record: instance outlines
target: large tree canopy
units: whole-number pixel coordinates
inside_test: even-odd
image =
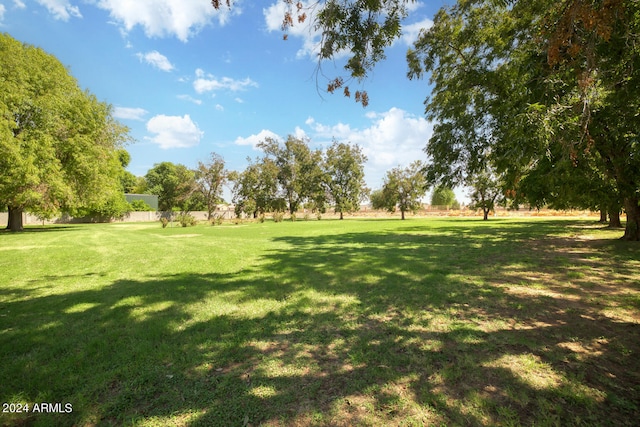
[[[334,211],[340,213],[340,219],[343,219],[343,213],[356,211],[360,209],[360,204],[366,196],[368,191],[364,181],[364,163],[368,160],[358,145],[352,145],[335,141],[327,150],[325,155],[324,168],[326,176],[326,183],[329,194],[334,204]]]
[[[56,58],[40,49],[17,41],[3,33],[0,37],[0,153],[0,204],[9,207],[9,229],[17,231],[22,229],[22,212],[27,211],[46,216],[61,209],[72,211],[83,209],[104,211],[107,204],[116,199],[123,198],[120,180],[122,169],[117,150],[127,141],[127,129],[113,119],[110,106],[97,100],[93,95],[80,89],[76,81]]]
[[[575,180],[585,181],[583,187],[603,188],[612,180],[628,214],[624,239],[640,241],[640,213],[638,205],[640,182],[640,148],[638,138],[640,99],[638,27],[640,23],[640,6],[637,2],[572,0],[568,1],[535,0],[514,2],[460,0],[457,4],[438,13],[433,27],[423,33],[408,56],[412,77],[428,73],[435,89],[426,103],[427,116],[439,122],[426,150],[430,157],[428,178],[445,182],[464,182],[487,167],[495,167],[507,177],[507,192],[517,196],[532,188],[530,176],[535,173],[538,189],[558,187],[549,185],[550,179],[561,180],[564,174]]]
[[[264,157],[250,163],[246,169],[240,173],[235,172],[230,174],[229,180],[234,182],[233,193],[233,201],[236,207],[236,213],[239,217],[243,212],[248,215],[256,217],[267,212],[283,210],[285,204],[284,199],[279,197],[278,192],[278,175],[279,171],[278,167],[272,159]]]
[[[638,205],[640,182],[640,160],[637,131],[640,118],[639,50],[640,2],[619,0],[459,0],[438,12],[433,28],[424,30],[408,58],[411,76],[430,75],[435,88],[432,96],[426,101],[428,117],[436,121],[435,134],[426,148],[431,160],[427,173],[429,182],[449,184],[466,182],[488,168],[497,170],[505,179],[505,193],[521,197],[520,181],[536,171],[546,158],[566,164],[567,157],[579,173],[561,167],[562,172],[547,174],[557,180],[567,173],[573,178],[603,177],[594,185],[600,188],[612,180],[628,216],[624,239],[640,241],[640,209]],[[282,27],[285,34],[290,27],[310,19],[313,28],[321,33],[319,62],[346,55],[345,68],[349,78],[364,79],[379,60],[384,59],[384,52],[402,33],[402,21],[412,9],[413,0],[328,0],[313,2],[282,1],[287,5]],[[349,97],[350,91],[342,76],[328,82],[329,93],[341,89]],[[358,92],[355,99],[366,106],[368,99],[366,92]],[[231,6],[231,1],[212,1],[214,7]],[[598,168],[599,174],[584,173]]]
[[[401,213],[401,219],[405,220],[405,213],[410,211],[415,212],[421,207],[421,199],[425,194],[427,189],[422,170],[425,166],[419,161],[415,161],[405,168],[398,167],[394,168],[387,172],[382,189],[373,192],[371,196],[372,207],[375,209],[386,209],[391,212],[399,209]]]
[[[198,187],[196,181],[196,172],[181,164],[175,164],[171,162],[162,162],[157,164],[146,173],[145,177],[148,187],[147,191],[151,194],[158,195],[158,206],[159,210],[169,212],[176,208],[184,212],[201,209],[205,207],[204,198],[201,193],[198,193]]]
[[[278,181],[281,187],[283,196],[287,203],[289,212],[293,214],[306,202],[312,204],[315,209],[323,210],[326,202],[325,185],[325,177],[321,168],[322,160],[322,152],[318,150],[310,150],[307,141],[290,135],[282,144],[273,138],[269,138],[257,145],[265,152],[265,157],[271,159],[278,169]]]

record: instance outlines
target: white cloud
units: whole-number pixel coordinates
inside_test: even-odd
[[[311,136],[313,140],[319,142],[323,139],[327,144],[334,138],[340,141],[350,142],[361,146],[368,160],[365,170],[369,185],[375,188],[379,187],[387,170],[399,165],[405,166],[416,160],[425,160],[423,149],[432,133],[433,125],[423,118],[419,117],[397,108],[392,108],[386,112],[380,113],[370,112],[365,115],[372,123],[369,127],[362,129],[353,128],[348,124],[340,123],[329,125],[318,123],[314,118],[310,117],[304,122],[310,127],[312,132]]]
[[[273,132],[269,130],[262,130],[257,134],[253,134],[248,137],[244,138],[243,137],[239,137],[235,140],[235,144],[240,145],[250,145],[255,149],[257,144],[264,141],[268,138],[272,138],[278,140],[282,139],[278,135]]]
[[[412,24],[403,25],[402,31],[403,33],[401,38],[403,42],[410,46],[417,40],[422,30],[427,30],[433,26],[433,21],[427,18],[423,20]]]
[[[406,4],[405,5],[407,12],[412,13],[416,11],[424,6],[424,3],[423,3],[419,1],[411,1],[413,2],[409,2]]]
[[[184,42],[197,33],[203,28],[215,21],[222,26],[226,24],[232,15],[237,15],[241,13],[241,8],[236,2],[231,9],[224,6],[217,10],[213,8],[210,1],[199,0],[96,0],[99,8],[107,10],[119,26],[127,33],[137,26],[141,26],[148,37],[159,37],[174,36]]]
[[[399,166],[405,167],[415,160],[426,160],[426,155],[422,152],[433,132],[433,124],[425,119],[398,108],[393,108],[383,113],[369,112],[364,115],[370,122],[369,126],[361,129],[339,122],[335,124],[323,124],[310,117],[305,120],[306,130],[302,127],[296,125],[293,135],[298,138],[309,138],[315,146],[329,146],[334,139],[340,141],[359,145],[368,159],[365,168],[365,174],[368,186],[374,189],[381,187],[383,179],[387,171],[394,167]],[[255,149],[257,144],[268,138],[273,138],[280,141],[284,139],[270,130],[263,130],[257,134],[251,135],[245,138],[239,137],[235,140],[235,144],[251,146]]]
[[[196,74],[196,78],[193,83],[194,90],[199,94],[226,89],[235,92],[246,89],[250,87],[258,87],[258,84],[249,78],[248,77],[242,80],[238,80],[228,77],[223,77],[219,79],[210,74],[206,74],[202,69],[197,69],[195,73]]]
[[[219,111],[224,111],[224,107],[220,104],[216,104],[215,107],[216,110]]]
[[[113,117],[120,119],[137,120],[142,121],[144,116],[149,112],[141,108],[117,107],[115,107],[113,113]]]
[[[294,37],[302,39],[302,47],[297,53],[298,58],[308,56],[316,59],[319,52],[320,46],[320,30],[314,29],[312,25],[314,20],[315,6],[313,2],[303,1],[303,8],[306,12],[307,16],[304,22],[299,23],[296,16],[293,17],[294,23],[286,32],[289,38]],[[287,6],[285,2],[281,1],[277,1],[263,11],[266,27],[269,32],[282,32],[282,25]]]
[[[189,95],[178,95],[177,98],[181,100],[188,101],[197,105],[201,105],[202,104],[202,100],[194,98]]]
[[[426,155],[422,152],[433,132],[433,126],[431,122],[398,108],[393,108],[383,113],[369,112],[364,115],[370,122],[369,126],[361,129],[353,127],[349,124],[339,122],[334,124],[323,124],[310,117],[305,120],[306,130],[302,127],[296,125],[293,135],[298,138],[310,138],[314,145],[328,146],[334,139],[340,141],[359,145],[368,159],[365,168],[367,183],[371,188],[379,188],[387,171],[396,166],[407,166],[415,160],[426,160]],[[258,133],[245,138],[239,136],[234,143],[238,145],[249,145],[255,149],[257,144],[269,137],[281,141],[281,137],[269,130],[263,130]]]
[[[6,11],[6,9],[4,5],[2,4],[0,4],[0,22],[4,20],[4,15]]]
[[[25,3],[23,1],[19,0],[13,0],[14,6],[17,9],[25,9],[26,7]]]
[[[168,72],[173,71],[174,67],[168,59],[167,57],[154,50],[143,54],[138,52],[136,55],[140,60],[145,62],[150,65],[163,71]]]
[[[38,3],[43,6],[52,14],[55,19],[64,21],[68,21],[72,17],[81,18],[82,16],[80,12],[78,7],[71,5],[68,0],[37,0]],[[17,7],[24,6],[24,3],[20,2],[15,2]]]
[[[177,148],[186,148],[198,145],[204,133],[198,128],[197,124],[193,122],[189,115],[179,116],[156,115],[148,121],[146,126],[148,131],[156,135],[152,137],[145,138],[159,145],[162,149]]]
[[[296,126],[296,127],[293,134],[294,137],[300,139],[307,139],[308,137],[307,133],[301,128],[298,126]]]
[[[317,2],[302,1],[303,9],[307,16],[304,22],[298,23],[294,8],[293,25],[286,32],[288,38],[297,38],[302,40],[302,46],[297,53],[297,57],[310,57],[314,59],[318,56],[320,48],[321,30],[313,28],[314,16],[316,12]],[[286,2],[282,1],[277,1],[263,11],[266,27],[269,32],[282,32],[282,24],[287,8]],[[403,24],[403,33],[400,39],[408,45],[412,45],[417,38],[421,29],[429,29],[433,24],[432,19],[425,19],[421,21],[411,24]],[[407,6],[408,13],[414,12],[424,5],[420,2],[410,2]],[[334,54],[334,60],[347,56],[349,53],[348,49]]]

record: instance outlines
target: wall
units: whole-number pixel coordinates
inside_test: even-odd
[[[101,222],[94,218],[74,218],[64,215],[48,220],[43,221],[35,216],[27,213],[23,215],[23,225],[30,225],[55,224],[85,223]],[[144,222],[159,221],[161,217],[166,214],[162,212],[149,211],[151,212],[132,212],[120,220],[113,220],[110,222]],[[225,208],[214,213],[218,216],[221,216],[225,219],[231,219],[235,217],[233,208]],[[197,211],[199,212],[190,212],[198,221],[207,221],[207,212]],[[8,212],[0,212],[0,228],[5,228],[8,221]]]

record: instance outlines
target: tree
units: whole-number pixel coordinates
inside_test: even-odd
[[[483,212],[483,220],[488,220],[488,216],[491,211],[494,210],[496,201],[501,197],[501,187],[498,180],[490,169],[488,167],[487,169],[474,175],[468,179],[467,183],[472,189],[470,196],[471,202],[470,208],[475,209],[481,209]]]
[[[637,155],[640,88],[639,58],[640,2],[619,0],[596,1],[592,0],[459,0],[453,7],[440,9],[431,28],[422,32],[408,58],[411,77],[431,72],[436,94],[427,100],[427,115],[439,116],[428,150],[431,176],[441,176],[444,183],[462,182],[484,166],[475,164],[474,155],[486,156],[488,146],[495,165],[511,183],[510,192],[517,192],[518,182],[544,154],[548,146],[558,144],[570,147],[569,156],[577,151],[596,152],[605,160],[606,173],[615,180],[628,217],[623,239],[640,241],[640,161]],[[320,62],[347,53],[346,68],[350,78],[362,80],[379,60],[384,59],[384,49],[400,36],[402,19],[407,15],[409,0],[374,1],[362,0],[328,0],[306,4],[283,0],[288,7],[283,19],[283,31],[310,17],[321,34]],[[346,97],[351,92],[341,76],[329,81],[327,89],[331,93],[341,88]],[[356,92],[356,100],[366,106],[368,99],[365,92]],[[223,2],[211,1],[218,9]]]
[[[196,190],[195,173],[184,165],[167,162],[162,162],[157,164],[147,172],[145,178],[149,186],[148,191],[152,194],[158,195],[158,208],[162,211],[171,211],[175,208],[179,208],[182,212],[187,212],[197,208],[198,201],[193,197]]]
[[[382,189],[377,189],[370,192],[369,198],[372,208],[378,210],[382,209],[387,210],[394,213],[396,205],[395,201],[393,201],[391,197],[385,197],[387,196]]]
[[[320,150],[311,150],[305,140],[290,135],[283,145],[273,138],[269,138],[257,145],[265,152],[266,157],[272,161],[278,170],[278,181],[280,185],[290,213],[294,214],[306,200],[312,200],[317,205],[323,205],[326,198],[324,188],[324,175],[321,168],[322,154]]]
[[[239,216],[242,212],[255,218],[258,214],[262,214],[276,210],[281,210],[283,204],[278,202],[279,198],[278,193],[278,169],[272,159],[264,158],[254,162],[250,162],[247,168],[241,173],[233,172],[229,174],[229,180],[234,182],[233,193],[233,201],[236,206],[236,214]]]
[[[415,212],[420,208],[421,204],[420,199],[426,194],[426,184],[422,170],[424,166],[421,161],[415,161],[405,168],[397,167],[387,172],[382,189],[372,193],[372,202],[374,210],[384,208],[391,212],[395,211],[396,208],[401,211],[401,219],[405,220],[405,212],[411,211]]]
[[[195,178],[198,190],[202,195],[206,203],[208,215],[208,220],[212,219],[213,213],[217,208],[218,203],[222,200],[221,198],[223,187],[227,180],[228,172],[224,170],[225,164],[224,159],[216,153],[211,153],[209,163],[198,162]]]
[[[149,211],[153,211],[155,210],[148,205],[144,200],[140,199],[135,199],[137,200],[133,200],[130,204],[132,212],[133,211],[140,212]]]
[[[621,227],[620,218],[620,212],[622,204],[614,180],[606,176],[603,172],[603,167],[596,166],[597,153],[593,155],[591,161],[582,153],[575,153],[573,159],[560,153],[549,151],[547,155],[540,159],[520,181],[518,185],[520,202],[524,201],[529,205],[537,208],[548,207],[555,209],[581,209],[600,210],[604,217],[601,222],[607,222],[607,212],[611,212],[610,217],[610,228]],[[556,151],[563,148],[557,145],[553,147]]]
[[[148,191],[149,186],[144,176],[136,176],[135,179],[135,184],[132,188],[130,192],[134,194],[148,194],[149,189]]]
[[[613,179],[628,216],[624,239],[640,241],[640,210],[638,202],[640,179],[639,143],[637,133],[640,117],[635,113],[640,107],[640,74],[636,71],[640,62],[640,47],[636,42],[640,21],[640,3],[613,0],[605,3],[582,0],[559,2],[544,0],[504,2],[474,0],[462,2],[437,14],[433,28],[423,33],[408,56],[412,78],[430,71],[434,89],[426,104],[427,115],[438,123],[427,148],[430,159],[429,178],[461,182],[484,167],[483,161],[488,158],[506,178],[512,192],[524,191],[520,184],[550,152],[563,154],[553,159],[572,162],[572,177],[580,174],[579,169],[597,167],[607,179]]]
[[[458,204],[453,191],[451,188],[443,185],[439,185],[434,188],[433,193],[431,199],[431,206],[440,206],[444,207],[448,209],[453,206]]]
[[[132,193],[135,188],[137,184],[137,177],[130,172],[126,170],[126,169],[130,162],[131,158],[129,153],[124,149],[119,149],[118,152],[118,157],[121,165],[123,169],[120,180],[124,193]]]
[[[364,180],[364,164],[367,159],[358,145],[353,146],[349,144],[342,143],[335,141],[327,150],[325,154],[324,168],[329,192],[335,206],[335,212],[340,212],[340,219],[343,219],[343,213],[356,211],[360,209],[360,204],[368,192]]]
[[[524,139],[523,135],[536,135],[527,128],[527,122],[518,115],[526,103],[521,97],[531,92],[519,70],[507,62],[512,44],[527,43],[527,36],[523,36],[518,22],[511,21],[504,8],[493,6],[488,2],[468,1],[439,11],[435,17],[433,28],[423,32],[407,55],[410,71],[409,78],[421,77],[426,73],[430,73],[430,80],[434,85],[431,95],[425,102],[427,118],[437,123],[434,127],[434,132],[425,149],[429,159],[426,171],[427,179],[430,184],[444,184],[448,186],[464,183],[468,178],[485,169],[487,161],[499,156],[503,148],[502,143],[513,144]],[[511,159],[513,164],[519,165],[528,161],[533,150],[537,149],[529,144],[518,150],[506,148],[504,152],[522,156]]]
[[[110,106],[97,100],[93,95],[80,89],[76,81],[56,58],[35,47],[20,43],[3,33],[0,37],[0,150],[0,205],[7,206],[9,214],[8,229],[14,231],[23,230],[22,213],[28,211],[44,216],[50,216],[61,210],[100,209],[119,197],[123,199],[120,181],[122,167],[119,161],[118,150],[128,139],[128,130],[113,119]]]

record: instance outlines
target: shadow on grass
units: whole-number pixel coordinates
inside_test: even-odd
[[[633,425],[640,416],[640,355],[638,315],[638,250],[615,242],[564,239],[556,221],[531,228],[529,223],[470,227],[443,226],[434,230],[409,225],[393,232],[350,233],[311,237],[283,237],[274,239],[288,248],[263,254],[262,265],[234,274],[184,274],[138,281],[119,280],[102,289],[32,297],[10,287],[11,299],[0,305],[0,398],[4,402],[71,402],[74,410],[72,414],[14,416],[5,422],[44,425],[121,425],[141,422],[186,425],[347,425],[446,424],[451,425],[548,424]]]
[[[29,225],[31,226],[26,226],[21,230],[17,232],[3,228],[0,229],[0,236],[7,235],[14,235],[24,233],[38,233],[45,232],[68,231],[78,227],[79,226],[67,225],[46,225],[42,226],[36,225]]]

